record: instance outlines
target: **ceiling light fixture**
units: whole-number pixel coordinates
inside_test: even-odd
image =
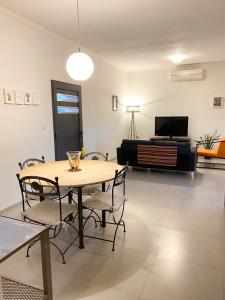
[[[181,54],[176,54],[169,57],[169,58],[173,63],[178,64],[180,63],[186,58],[185,55]]]
[[[77,23],[78,43],[78,52],[76,52],[70,55],[67,61],[66,65],[66,69],[70,77],[75,80],[82,81],[86,80],[91,77],[92,74],[94,70],[94,65],[92,59],[86,54],[80,51],[80,30],[79,9],[79,0],[77,0],[76,13],[77,11]]]

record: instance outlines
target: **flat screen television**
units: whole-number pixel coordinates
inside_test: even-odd
[[[186,116],[177,116],[171,117],[173,116],[167,117],[158,116],[156,117],[155,118],[155,135],[157,136],[161,136],[178,137],[182,136],[184,137],[188,135],[188,117]]]

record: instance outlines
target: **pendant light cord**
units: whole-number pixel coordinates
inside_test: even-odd
[[[79,8],[79,0],[77,0],[77,7],[76,5],[77,11],[77,26],[78,40],[78,52],[80,52],[80,23]]]

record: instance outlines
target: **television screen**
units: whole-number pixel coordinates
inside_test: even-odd
[[[171,136],[169,137],[176,136],[187,136],[188,134],[188,118],[187,116],[167,117],[163,117],[159,116],[161,117],[155,117],[155,135],[158,136]]]

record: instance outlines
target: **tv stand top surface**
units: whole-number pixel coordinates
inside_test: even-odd
[[[154,136],[156,137],[151,137],[150,140],[157,141],[155,140],[164,141],[169,141],[184,142],[190,142],[191,140],[191,138],[189,137],[168,137],[158,136]]]

